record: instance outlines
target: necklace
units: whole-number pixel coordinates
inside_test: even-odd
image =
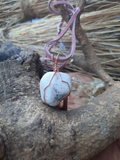
[[[57,5],[63,4],[68,13],[72,14],[72,15],[69,21],[66,26],[63,30],[61,30],[63,25],[64,20],[62,19],[58,26],[58,36],[53,40],[47,43],[44,47],[45,55],[46,55],[45,57],[41,59],[44,63],[44,65],[49,69],[54,71],[52,72],[47,72],[42,78],[40,82],[40,88],[41,98],[43,102],[47,105],[55,107],[56,106],[63,102],[62,107],[65,109],[63,110],[67,110],[67,99],[70,94],[72,86],[71,80],[70,76],[65,73],[59,72],[59,69],[63,68],[66,64],[67,60],[71,57],[75,50],[76,46],[75,28],[76,18],[80,10],[79,8],[74,8],[69,2],[65,1],[57,1],[53,3],[53,7],[57,9]],[[65,57],[60,57],[59,55],[55,56],[52,54],[50,52],[53,47],[64,35],[70,27],[73,23],[72,30],[72,43],[69,51],[67,56]],[[54,10],[51,6],[51,4],[53,0],[49,0],[48,2],[49,10],[58,15],[60,14],[58,11]],[[48,65],[47,64],[47,60],[52,60],[53,64],[53,66],[52,67]],[[58,67],[57,66],[58,61],[63,63]]]

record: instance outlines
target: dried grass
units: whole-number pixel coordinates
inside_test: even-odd
[[[12,21],[12,22],[16,23],[21,22],[27,20],[29,20],[36,17],[39,18],[39,17],[43,17],[48,14],[50,13],[50,12],[47,5],[47,0],[17,0],[1,0],[0,3],[0,26],[4,26],[10,22]]]
[[[50,12],[48,8],[48,0],[0,0],[0,27],[4,27],[5,26],[9,23],[11,22],[14,24],[22,22],[27,20],[31,20],[33,18],[40,18],[45,16],[49,14]],[[114,0],[114,2],[107,0],[95,1],[97,0],[87,0],[85,10],[87,12],[95,10],[99,10],[104,8],[117,5],[119,2],[118,0]],[[78,1],[72,0],[67,0],[75,6],[77,5]]]
[[[98,10],[87,13],[84,13],[81,17],[81,24],[83,28],[86,32],[93,47],[95,52],[97,55],[102,65],[106,72],[110,74],[114,79],[119,80],[120,80],[120,5],[117,1],[111,2],[113,1],[109,1],[110,3],[106,5],[106,1],[104,1],[105,6],[100,9],[98,8]],[[21,47],[22,48],[31,48],[38,51],[40,55],[44,56],[44,44],[51,40],[53,40],[57,35],[57,26],[61,19],[61,18],[62,17],[58,16],[49,15],[41,20],[33,23],[26,24],[24,23],[18,24],[14,26],[7,26],[7,28],[1,29],[1,37],[6,37],[4,38],[6,39],[1,38],[1,41],[8,40],[12,42],[14,44]],[[62,40],[68,50],[69,47],[71,42],[71,31],[68,31]],[[66,69],[73,71],[81,72],[82,71],[79,67],[72,65],[69,60],[67,67],[66,65]],[[75,54],[76,55],[83,57],[83,54],[80,45],[77,43]],[[60,53],[62,56],[67,54],[67,52],[65,53],[60,52],[58,45],[56,45],[52,51],[54,52],[52,53]],[[111,6],[111,3],[115,3],[116,4]],[[98,6],[100,2],[97,1]]]

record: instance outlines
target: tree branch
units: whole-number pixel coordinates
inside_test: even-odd
[[[73,57],[73,61],[72,63],[76,65],[76,64],[83,69],[89,72],[95,73],[99,78],[103,80],[106,86],[107,87],[111,86],[113,83],[114,82],[112,78],[102,69],[100,64],[94,51],[87,36],[85,32],[82,28],[80,24],[80,16],[82,13],[84,8],[85,2],[85,0],[81,0],[80,2],[79,0],[78,6],[80,7],[80,11],[81,10],[76,19],[76,23],[75,34],[77,39],[81,46],[82,50],[84,54],[85,59],[83,60],[78,60],[78,57],[74,56]],[[64,5],[58,5],[58,9],[63,19],[67,22],[69,21],[69,14],[65,8]],[[72,26],[71,27],[72,29]]]

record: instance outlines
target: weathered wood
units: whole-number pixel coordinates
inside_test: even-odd
[[[14,45],[9,41],[6,42],[1,44],[0,45],[0,62],[1,62],[8,59],[9,58],[16,55],[16,56],[19,55],[22,50],[20,49],[21,48]]]
[[[111,87],[107,89],[104,93],[93,100],[86,105],[82,106],[77,109],[69,111],[63,111],[52,108],[45,105],[41,102],[39,91],[39,79],[41,65],[39,61],[38,55],[34,54],[34,56],[22,64],[16,60],[9,60],[0,63],[0,145],[0,158],[5,157],[2,159],[13,160],[58,160],[85,160],[93,156],[98,153],[115,140],[120,137],[120,97],[119,99],[120,91],[120,82],[116,83]]]

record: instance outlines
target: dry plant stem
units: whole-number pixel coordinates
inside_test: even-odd
[[[108,87],[112,85],[114,81],[113,80],[101,67],[100,63],[98,62],[96,54],[95,54],[93,49],[87,36],[85,32],[82,28],[80,24],[80,16],[83,11],[85,3],[85,0],[80,0],[78,6],[79,6],[81,10],[79,14],[76,19],[76,27],[75,31],[76,37],[78,41],[81,45],[81,47],[85,57],[85,60],[80,60],[78,63],[78,57],[76,58],[76,62],[74,58],[73,60],[74,65],[75,64],[77,63],[79,67],[80,67],[89,72],[92,72],[96,74],[99,78],[103,80],[107,88]],[[58,8],[61,15],[66,22],[70,21],[69,20],[69,13],[68,13],[63,5],[59,5]]]

